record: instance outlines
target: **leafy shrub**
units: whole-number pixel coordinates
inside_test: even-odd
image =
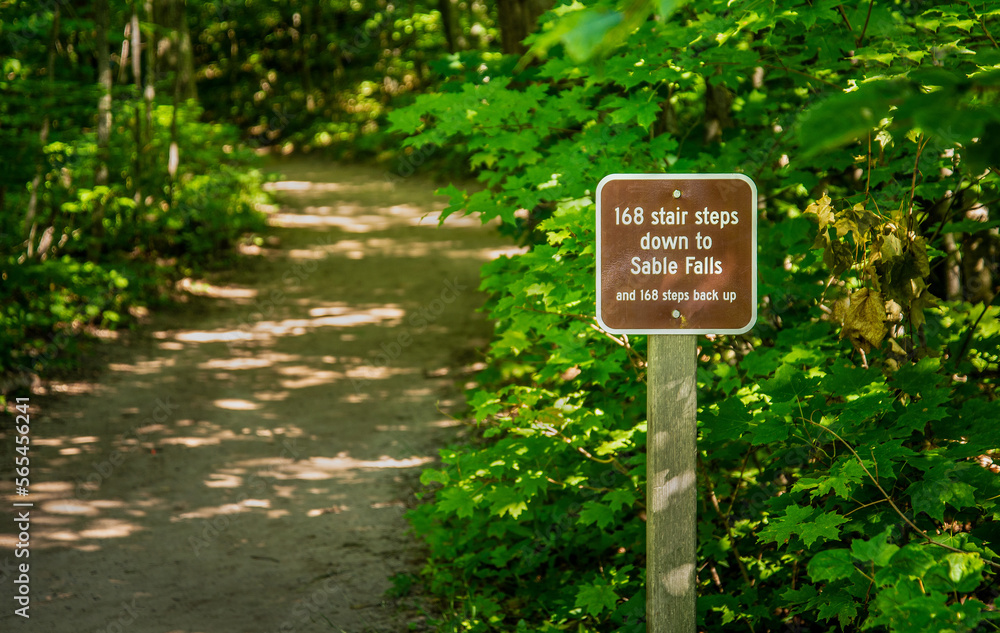
[[[264,180],[254,154],[239,147],[237,131],[230,127],[200,122],[200,108],[191,103],[178,110],[176,140],[181,158],[175,179],[161,168],[136,175],[129,134],[113,135],[109,172],[129,176],[105,186],[93,186],[91,177],[96,165],[96,142],[93,132],[50,142],[44,149],[35,226],[27,232],[25,213],[14,214],[0,243],[3,309],[0,315],[0,375],[11,372],[44,374],[74,367],[79,346],[96,327],[112,330],[133,322],[129,309],[161,301],[170,282],[193,270],[230,257],[238,236],[264,228],[264,220],[258,205],[266,199],[261,187]],[[168,165],[173,107],[160,104],[152,114],[154,132],[145,150],[148,165]],[[121,102],[114,113],[117,120],[144,116],[133,102]],[[9,207],[25,210],[27,193],[8,197]]]
[[[52,260],[25,265],[5,265],[0,290],[0,303],[3,307],[0,317],[0,347],[5,353],[0,356],[0,374],[11,372],[40,372],[71,368],[74,364],[74,353],[79,347],[78,339],[86,325],[95,325],[112,329],[127,316],[126,309],[133,297],[127,292],[128,279],[112,269],[107,269],[90,262],[76,262],[67,256],[59,260]]]
[[[997,392],[996,221],[983,221],[997,198],[997,55],[984,12],[971,5],[789,3],[750,6],[702,0],[649,20],[654,3],[595,2],[560,6],[545,17],[534,43],[548,58],[524,71],[477,77],[452,91],[418,96],[413,106],[389,114],[408,145],[463,148],[487,188],[472,195],[448,186],[448,211],[502,218],[535,246],[526,254],[489,263],[482,274],[497,332],[479,388],[469,395],[476,419],[471,442],[442,451],[442,467],[424,472],[428,501],[409,516],[432,553],[423,574],[432,590],[449,600],[440,630],[644,630],[644,337],[611,336],[598,329],[594,315],[594,188],[604,174],[625,172],[743,172],[754,178],[759,189],[759,325],[745,336],[700,338],[698,627],[713,631],[975,631],[992,619],[996,579],[997,437],[990,421],[1000,418]]]

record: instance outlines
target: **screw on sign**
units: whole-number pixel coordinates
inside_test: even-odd
[[[756,321],[756,186],[743,174],[613,174],[602,179],[597,190],[597,317],[603,328],[613,333],[654,334],[736,334],[748,331]]]
[[[615,334],[649,334],[647,365],[647,632],[652,633],[694,633],[696,629],[696,593],[695,589],[697,502],[696,475],[697,443],[696,334],[741,334],[752,328],[756,320],[756,228],[757,190],[752,180],[741,174],[613,174],[602,179],[597,188],[597,319],[603,328]]]

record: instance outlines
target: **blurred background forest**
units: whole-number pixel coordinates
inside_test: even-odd
[[[322,152],[330,158],[391,160],[398,141],[386,136],[386,112],[411,100],[416,92],[440,85],[456,63],[477,67],[482,59],[501,57],[496,6],[479,3],[296,2],[74,1],[69,0],[11,1],[0,5],[0,57],[3,67],[0,113],[4,168],[0,177],[0,249],[3,265],[0,371],[10,381],[24,381],[26,375],[73,368],[81,340],[128,325],[150,305],[167,298],[169,283],[203,267],[224,264],[240,236],[261,231],[264,219],[254,205],[263,200],[260,152]]]
[[[603,175],[621,172],[741,172],[755,179],[759,192],[759,325],[743,336],[700,338],[698,618],[703,631],[996,631],[1000,466],[996,383],[1000,354],[997,285],[1000,167],[1000,13],[994,2],[868,1],[736,2],[479,0],[383,1],[2,1],[2,173],[0,177],[0,372],[16,376],[71,367],[83,332],[98,334],[131,324],[146,307],[167,299],[170,280],[231,261],[236,244],[263,231],[260,150],[383,162],[391,180],[420,170],[479,178],[474,193],[447,186],[448,212],[503,218],[506,232],[532,249],[485,265],[482,284],[496,328],[465,442],[443,451],[441,468],[424,472],[425,502],[409,516],[430,554],[421,576],[396,579],[400,593],[419,586],[441,599],[440,631],[642,631],[645,573],[645,338],[609,336],[594,325],[594,188]]]

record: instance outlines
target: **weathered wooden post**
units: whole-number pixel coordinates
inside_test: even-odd
[[[696,629],[697,421],[696,334],[738,334],[748,331],[756,321],[756,186],[743,174],[613,174],[602,179],[597,189],[597,320],[603,329],[615,334],[649,334],[647,361],[647,628],[650,633],[694,633]]]
[[[696,470],[697,399],[696,384],[696,335],[649,335],[647,369],[647,628],[650,633],[691,633],[696,630],[695,583],[697,505]]]

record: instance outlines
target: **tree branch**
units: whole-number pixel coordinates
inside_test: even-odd
[[[929,543],[933,544],[953,552],[968,554],[969,552],[936,541],[920,528],[900,510],[891,497],[882,487],[864,464],[856,450],[845,440],[833,430],[811,420],[801,418],[806,422],[815,426],[831,434],[845,446],[853,455],[865,473],[872,481],[876,487],[893,509],[902,519],[909,526]],[[1000,564],[986,559],[980,556],[984,563],[1000,570]]]

